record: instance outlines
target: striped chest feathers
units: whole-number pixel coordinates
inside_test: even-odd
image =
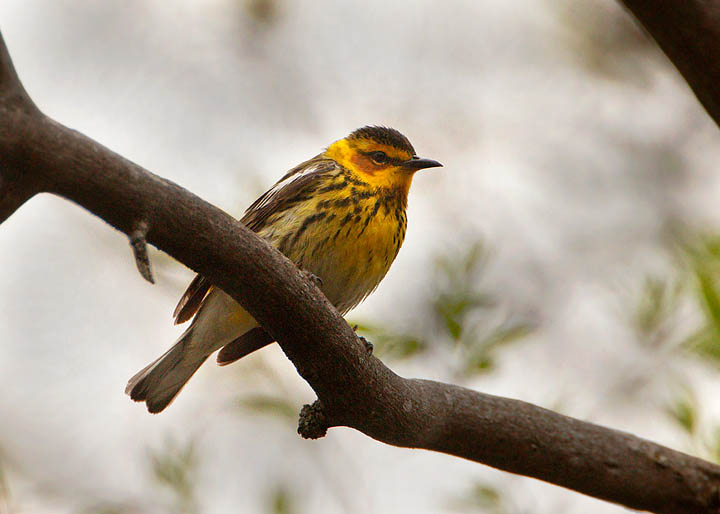
[[[390,268],[404,240],[406,229],[406,210],[407,197],[405,191],[373,190],[354,187],[334,194],[318,195],[316,201],[302,203],[284,212],[282,222],[272,224],[274,229],[260,232],[262,236],[267,238],[302,269],[312,272],[322,280],[322,290],[331,302],[343,313],[355,306],[374,290]]]

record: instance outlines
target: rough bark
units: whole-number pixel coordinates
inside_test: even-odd
[[[38,191],[59,195],[82,206],[130,237],[140,268],[144,265],[143,245],[147,241],[208,278],[239,301],[277,340],[286,354],[319,397],[317,402],[302,409],[299,431],[304,437],[320,437],[332,426],[349,426],[390,445],[439,451],[542,480],[636,509],[662,513],[699,513],[720,512],[720,467],[628,434],[578,420],[520,401],[488,395],[453,385],[399,377],[370,353],[319,290],[291,262],[230,216],[177,185],[148,172],[83,135],[48,118],[36,109],[18,81],[4,43],[0,40],[0,223]]]

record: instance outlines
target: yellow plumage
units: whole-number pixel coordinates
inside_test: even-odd
[[[342,314],[354,307],[376,288],[389,269],[405,237],[407,196],[414,172],[420,169],[441,165],[435,161],[418,158],[407,138],[393,129],[381,127],[365,127],[334,143],[324,152],[292,169],[271,189],[250,206],[242,221],[292,260],[298,267],[311,273],[320,279],[323,292]],[[199,275],[190,285],[175,311],[176,324],[194,317],[193,322],[172,348],[129,380],[126,391],[135,401],[145,401],[150,412],[159,412],[165,408],[209,355],[220,349],[218,363],[227,364],[273,341],[243,308],[222,291],[212,286]]]

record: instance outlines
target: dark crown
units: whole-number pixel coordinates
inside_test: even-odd
[[[347,139],[369,139],[379,143],[391,146],[410,153],[411,155],[415,155],[415,151],[412,145],[406,137],[398,131],[392,128],[379,126],[366,126],[356,130],[349,135]]]

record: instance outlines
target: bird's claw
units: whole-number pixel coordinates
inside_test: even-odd
[[[323,284],[323,282],[321,278],[311,272],[307,270],[302,270],[302,272],[305,277],[305,278],[314,283],[317,287],[321,287]]]
[[[360,342],[364,345],[366,350],[368,354],[372,354],[374,349],[374,345],[364,337],[359,335],[357,335],[358,338]]]

